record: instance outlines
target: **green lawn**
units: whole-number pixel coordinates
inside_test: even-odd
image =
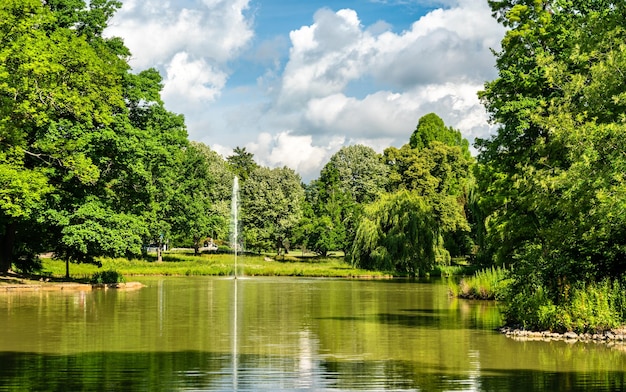
[[[99,271],[114,270],[126,277],[138,276],[218,276],[233,275],[234,267],[234,256],[227,254],[205,254],[198,256],[181,253],[165,253],[163,262],[159,263],[149,260],[107,259],[99,259],[103,266],[99,268],[95,265],[85,264],[70,264],[70,278],[79,279],[88,279],[95,273]],[[370,277],[377,278],[390,277],[392,275],[377,271],[370,271],[354,268],[339,257],[323,258],[288,256],[278,261],[270,260],[263,256],[240,256],[238,258],[238,274],[246,276],[297,276],[320,277]],[[65,263],[59,260],[43,259],[43,274],[55,277],[65,277]]]

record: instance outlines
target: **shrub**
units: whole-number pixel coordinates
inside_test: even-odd
[[[508,277],[508,271],[504,268],[496,267],[484,269],[476,272],[474,276],[468,278],[464,278],[460,281],[456,290],[452,291],[462,298],[491,300],[503,298],[506,290],[510,281]]]
[[[106,284],[121,283],[125,282],[123,275],[114,270],[110,270],[104,271],[97,272],[93,275],[91,279],[91,283],[100,284]]]
[[[588,332],[593,333],[613,329],[624,323],[626,296],[623,289],[623,283],[617,280],[613,281],[607,279],[596,283],[580,283],[570,287],[567,294],[559,303],[555,303],[547,294],[547,290],[541,286],[533,290],[528,287],[510,295],[507,299],[507,305],[505,312],[507,323],[511,325],[534,330],[550,330],[559,332],[574,331],[580,333]]]

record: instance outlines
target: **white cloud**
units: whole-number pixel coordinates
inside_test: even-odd
[[[131,65],[140,69],[166,63],[177,53],[183,51],[196,54],[219,63],[223,63],[233,58],[246,45],[254,35],[249,22],[244,16],[244,12],[248,7],[248,0],[187,1],[192,7],[181,7],[159,0],[126,0],[111,22],[107,32],[108,36],[122,36],[133,54]]]
[[[226,73],[214,68],[203,59],[192,60],[187,52],[180,52],[175,55],[166,67],[166,73],[165,78],[167,81],[162,92],[163,100],[174,103],[184,101],[195,103],[206,101],[213,101],[219,94],[226,83],[227,77]],[[173,104],[184,111],[186,105],[179,105]]]
[[[185,1],[183,8],[179,4],[155,0],[125,0],[122,7],[114,17],[106,31],[106,36],[121,36],[132,53],[131,66],[137,70],[153,67],[158,68],[164,75],[164,99],[167,104],[184,108],[185,104],[177,105],[181,99],[198,100],[213,100],[225,86],[228,73],[227,63],[237,57],[250,41],[254,34],[249,20],[244,16],[249,0],[197,0]]]
[[[363,25],[356,11],[348,9],[334,11],[325,7],[314,14],[312,23],[289,32],[289,42],[283,37],[269,37],[255,43],[252,19],[246,14],[250,0],[124,0],[122,9],[115,17],[106,34],[122,36],[133,53],[131,65],[138,70],[148,67],[158,67],[164,76],[164,99],[168,108],[186,115],[191,140],[203,141],[225,156],[231,155],[234,146],[245,146],[261,164],[272,166],[288,166],[298,171],[306,181],[316,177],[320,169],[342,145],[358,143],[368,145],[380,152],[387,146],[405,144],[421,116],[433,111],[469,139],[488,136],[492,129],[487,123],[487,116],[476,95],[486,81],[496,76],[491,48],[497,49],[505,30],[493,20],[487,2],[474,0],[407,0],[446,6],[428,13],[402,32],[395,32],[383,20],[370,26]],[[229,89],[228,82],[232,69],[243,58],[265,68],[246,80],[255,82]],[[390,4],[406,0],[387,0]]]
[[[351,10],[330,11],[324,8],[315,14],[314,23],[290,32],[291,46],[289,59],[282,76],[281,85],[276,99],[264,115],[265,120],[271,119],[276,124],[281,117],[288,125],[292,136],[313,135],[313,142],[323,137],[340,136],[348,143],[358,142],[378,147],[382,141],[398,146],[407,142],[420,117],[431,112],[437,113],[447,124],[459,129],[471,142],[477,137],[486,137],[492,130],[487,121],[487,115],[477,96],[485,81],[495,77],[494,59],[490,49],[496,48],[505,30],[492,19],[487,3],[468,0],[462,0],[449,8],[435,10],[415,22],[409,30],[397,33],[381,28],[370,29],[361,24],[356,13]],[[265,157],[270,152],[259,150],[259,154]],[[349,94],[353,89],[361,94]]]
[[[306,182],[313,178],[318,174],[320,168],[329,160],[330,156],[334,153],[344,144],[344,137],[336,137],[331,139],[326,146],[314,146],[312,135],[294,135],[289,131],[285,131],[272,135],[264,132],[258,135],[256,141],[248,143],[245,148],[254,154],[258,163],[272,167],[278,167],[287,166],[297,171]]]

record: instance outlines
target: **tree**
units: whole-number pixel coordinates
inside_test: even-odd
[[[355,236],[363,205],[374,201],[384,192],[388,179],[388,169],[382,161],[382,157],[371,148],[363,145],[355,145],[343,147],[331,157],[320,173],[320,178],[312,183],[312,187],[315,191],[314,196],[310,201],[313,206],[314,217],[313,223],[318,231],[312,232],[311,244],[319,244],[316,251],[324,254],[328,251],[327,247],[334,247],[342,250],[348,255]]]
[[[340,191],[347,195],[357,203],[368,203],[377,199],[380,194],[384,191],[387,181],[387,176],[388,170],[382,161],[380,154],[376,153],[372,148],[362,145],[352,145],[343,147],[331,157],[329,161],[322,170],[322,177],[328,185],[332,181],[338,181],[338,186]],[[324,177],[324,171],[336,171],[336,175],[330,173],[328,177]]]
[[[349,254],[353,264],[361,267],[403,272],[412,275],[429,270],[435,262],[448,263],[451,257],[443,245],[455,245],[454,249],[468,249],[457,244],[467,242],[468,225],[465,208],[472,178],[470,169],[472,162],[467,142],[458,131],[446,126],[438,116],[432,113],[421,118],[416,129],[411,136],[409,143],[400,148],[391,147],[385,150],[381,164],[387,166],[382,172],[386,180],[379,182],[391,192],[379,198],[360,199],[370,202],[359,215],[355,225],[355,235],[351,237]],[[329,179],[342,177],[339,170],[325,170],[321,174]],[[351,199],[352,205],[361,206],[356,199]],[[326,184],[341,183],[327,180]],[[347,162],[339,156],[338,162]],[[378,189],[377,194],[383,193]]]
[[[178,234],[179,238],[191,238],[196,256],[202,243],[208,237],[225,236],[228,224],[228,211],[226,205],[228,195],[224,194],[225,189],[221,185],[226,181],[231,182],[230,174],[227,179],[223,176],[217,176],[218,171],[215,167],[221,164],[222,174],[226,172],[225,161],[216,153],[203,144],[192,141],[189,147],[185,149],[182,166],[182,171],[178,177],[178,184],[175,195],[172,201],[173,209],[173,231]]]
[[[626,267],[626,242],[624,235],[625,180],[623,175],[626,96],[624,96],[626,60],[625,31],[623,27],[626,5],[620,2],[604,1],[577,1],[567,2],[495,1],[490,3],[496,17],[510,29],[502,42],[502,51],[497,54],[498,78],[486,84],[480,96],[495,122],[501,124],[496,136],[477,142],[480,149],[478,179],[482,210],[487,214],[485,245],[481,253],[485,260],[496,263],[515,262],[515,283],[512,295],[527,295],[540,286],[554,304],[567,303],[569,286],[581,282],[597,282],[607,277],[616,278],[624,274]]]
[[[409,145],[411,148],[421,150],[425,148],[429,148],[433,142],[440,142],[449,146],[456,146],[461,147],[463,153],[466,157],[470,158],[469,146],[469,142],[463,138],[460,131],[450,127],[446,127],[442,119],[434,113],[430,113],[420,118],[416,129],[412,134],[410,138]]]
[[[421,271],[429,271],[435,263],[435,251],[439,234],[439,227],[436,221],[434,211],[424,198],[413,192],[404,190],[394,193],[385,195],[379,200],[366,207],[364,216],[359,226],[351,254],[352,264],[362,268],[389,271],[400,271],[415,276]]]
[[[472,172],[473,159],[469,153],[467,140],[463,139],[459,131],[446,126],[436,114],[432,113],[420,118],[417,128],[411,136],[410,142],[400,148],[390,147],[385,150],[384,159],[390,169],[389,189],[393,192],[404,189],[409,190],[425,198],[441,216],[456,223],[458,230],[452,231],[442,231],[443,238],[439,242],[443,247],[437,251],[441,262],[450,259],[446,252],[451,251],[453,255],[463,256],[472,252],[473,241],[468,230],[468,198],[474,183]]]
[[[5,272],[22,257],[14,250],[29,248],[20,245],[21,235],[18,228],[28,222],[32,223],[45,220],[45,205],[57,186],[52,184],[73,184],[79,187],[88,186],[97,181],[101,172],[85,152],[93,134],[114,122],[114,115],[124,108],[120,80],[122,73],[129,68],[121,57],[124,53],[112,49],[118,42],[84,34],[86,28],[93,24],[87,18],[120,5],[114,1],[95,1],[87,8],[84,3],[56,2],[57,7],[31,0],[22,1],[8,0],[0,5],[0,155],[1,172],[11,175],[11,180],[5,183],[9,192],[0,206],[0,235],[5,246],[0,254],[0,272]],[[80,9],[85,18],[84,29],[59,25],[59,21],[63,19],[59,9],[69,10],[72,6]],[[19,183],[20,178],[36,186],[36,189]]]
[[[302,218],[302,206],[304,199],[304,192],[299,177],[293,170],[286,167],[271,169],[260,167],[252,172],[241,188],[241,218],[243,234],[247,247],[261,251],[274,248],[279,254],[283,248],[288,251],[296,226]]]
[[[242,148],[237,146],[233,151],[233,154],[227,157],[227,160],[234,174],[238,176],[238,178],[245,182],[245,181],[254,170],[260,166],[254,161],[254,155],[247,151],[245,147]]]
[[[0,272],[9,270],[14,263],[20,268],[45,247],[66,261],[69,276],[69,262],[94,262],[97,256],[127,256],[140,254],[142,242],[170,225],[169,206],[182,151],[187,142],[183,117],[166,111],[160,98],[161,78],[153,69],[130,75],[127,60],[130,54],[119,38],[102,38],[102,32],[112,14],[122,4],[109,0],[93,0],[87,5],[83,0],[27,1],[8,0],[0,5],[0,179],[8,191],[0,205],[0,237],[5,246],[0,255]],[[24,227],[42,234],[34,239]],[[25,186],[25,180],[34,186]]]

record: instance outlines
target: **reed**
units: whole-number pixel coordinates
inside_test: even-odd
[[[477,271],[473,276],[462,278],[458,284],[450,284],[449,286],[453,295],[462,298],[472,299],[493,300],[502,299],[506,289],[511,280],[508,277],[508,272],[505,268],[499,267],[492,267]]]

